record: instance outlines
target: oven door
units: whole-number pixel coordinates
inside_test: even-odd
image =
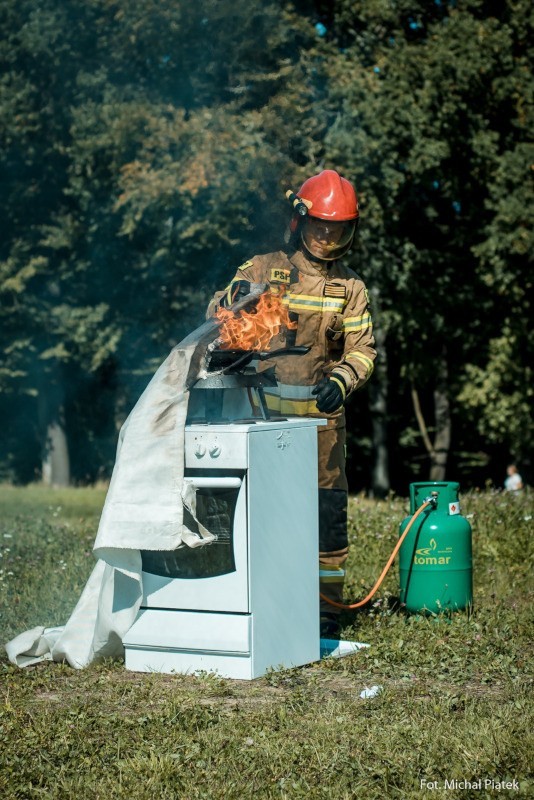
[[[186,473],[185,480],[192,482],[196,489],[197,507],[197,519],[217,538],[213,543],[195,548],[185,546],[173,551],[142,551],[143,586],[144,596],[142,605],[146,608],[236,612],[248,613],[249,609],[246,489],[246,477],[199,477]]]

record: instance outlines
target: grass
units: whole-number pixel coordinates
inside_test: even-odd
[[[143,800],[182,798],[337,798],[480,798],[502,796],[532,796],[533,709],[532,704],[532,494],[513,496],[498,493],[472,493],[463,497],[463,512],[473,523],[475,602],[473,613],[431,618],[404,615],[395,603],[398,581],[393,569],[375,602],[364,611],[344,616],[344,637],[369,642],[371,647],[343,660],[328,659],[308,667],[272,673],[256,682],[227,681],[211,675],[175,676],[128,673],[120,662],[106,662],[78,672],[65,665],[45,663],[23,671],[0,659],[2,678],[0,788],[1,798],[132,798]],[[5,641],[28,627],[64,623],[75,603],[93,566],[91,548],[105,491],[81,489],[63,491],[0,487],[2,518],[0,534],[0,641]],[[395,543],[399,523],[406,514],[407,503],[399,498],[376,502],[355,496],[350,503],[351,554],[346,598],[361,598],[371,586]],[[482,781],[482,788],[446,789],[445,780]],[[520,781],[520,790],[499,790],[483,781]],[[361,700],[361,689],[377,684],[384,688],[377,697]],[[438,781],[438,789],[421,789],[421,780]]]

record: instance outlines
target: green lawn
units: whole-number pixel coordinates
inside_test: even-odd
[[[440,618],[405,616],[395,605],[399,579],[394,568],[370,608],[345,617],[345,637],[370,643],[371,647],[350,657],[268,675],[254,682],[235,682],[208,675],[193,677],[138,674],[125,671],[121,663],[103,663],[78,672],[64,665],[46,663],[22,671],[14,667],[2,655],[2,704],[0,724],[0,798],[131,798],[142,800],[161,798],[333,798],[479,798],[503,796],[533,796],[532,764],[534,720],[532,697],[532,495],[511,496],[500,493],[473,493],[462,497],[463,510],[473,525],[475,612]],[[105,492],[91,489],[55,490],[0,487],[0,640],[5,641],[28,627],[64,623],[74,605],[94,564],[91,549]],[[346,599],[362,597],[374,582],[396,541],[398,526],[407,511],[406,500],[371,501],[358,497],[350,501],[352,547]],[[484,781],[515,781],[521,783],[519,791],[485,787]],[[482,781],[481,788],[446,788],[445,781]],[[376,684],[384,688],[374,699],[360,699],[361,690]],[[421,788],[421,780],[436,781],[439,788]]]

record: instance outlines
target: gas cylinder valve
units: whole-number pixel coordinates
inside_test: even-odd
[[[433,508],[437,508],[438,492],[434,491],[428,496],[428,497],[424,498],[423,503],[427,503],[431,504]]]

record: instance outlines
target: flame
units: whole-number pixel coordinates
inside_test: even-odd
[[[222,323],[219,336],[218,345],[221,349],[236,349],[260,351],[267,348],[272,338],[278,334],[283,327],[291,331],[297,327],[297,323],[290,320],[288,310],[282,303],[282,294],[276,295],[267,292],[261,295],[255,307],[248,311],[243,310],[235,315],[231,310],[221,307],[216,311],[216,316]]]

